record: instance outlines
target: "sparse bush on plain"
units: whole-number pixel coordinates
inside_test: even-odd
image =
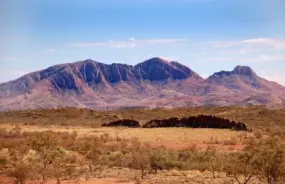
[[[269,184],[276,184],[281,182],[285,180],[285,151],[284,142],[280,141],[279,137],[274,137],[260,138],[258,135],[259,139],[254,139],[248,142],[243,152],[233,154],[229,156],[229,160],[227,160],[227,165],[226,170],[227,174],[233,177],[238,183],[242,184],[246,184],[250,182],[254,177],[263,179],[263,181]]]
[[[33,174],[32,167],[24,164],[18,164],[10,171],[8,171],[7,175],[16,179],[16,184],[25,184],[27,180],[31,178]]]
[[[217,152],[217,148],[213,146],[208,146],[208,147],[205,152],[204,156],[207,163],[207,169],[211,172],[214,179],[216,178],[216,172],[222,172],[224,168],[223,169],[224,165],[223,160],[224,159],[220,153],[220,156]]]
[[[285,180],[285,150],[284,141],[280,137],[281,133],[274,137],[271,133],[262,132],[262,136],[257,133],[253,136],[248,136],[241,134],[239,138],[227,139],[231,142],[227,145],[235,146],[240,143],[244,143],[245,147],[243,151],[239,152],[221,152],[215,144],[211,144],[217,141],[214,136],[206,150],[200,150],[195,145],[182,149],[171,149],[164,147],[156,147],[143,143],[136,138],[114,138],[108,134],[102,134],[98,136],[78,136],[77,132],[57,132],[53,131],[35,132],[24,131],[17,128],[10,130],[1,129],[0,140],[1,149],[7,150],[8,157],[0,157],[0,169],[9,176],[16,178],[19,184],[23,184],[28,180],[39,179],[44,182],[50,178],[56,179],[58,184],[64,179],[75,179],[81,176],[88,178],[91,176],[99,176],[103,169],[107,167],[126,167],[131,168],[140,172],[140,182],[155,174],[162,172],[161,170],[189,170],[210,171],[214,180],[220,173],[226,173],[239,183],[248,184],[255,179],[259,178],[261,182],[271,184],[278,184]],[[219,140],[219,144],[225,145],[225,142]],[[19,172],[25,170],[25,172]]]

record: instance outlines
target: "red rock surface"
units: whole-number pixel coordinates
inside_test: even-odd
[[[182,127],[201,128],[212,128],[223,129],[244,130],[248,130],[246,124],[240,122],[236,122],[228,119],[218,117],[210,115],[200,115],[198,116],[194,116],[179,118],[173,118],[157,120],[152,120],[146,123],[143,127],[143,128],[147,128],[168,127]]]

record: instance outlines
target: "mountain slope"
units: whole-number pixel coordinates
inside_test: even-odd
[[[240,104],[244,105],[249,104],[276,106],[280,106],[284,105],[283,102],[285,92],[285,88],[275,82],[271,82],[256,75],[256,74],[250,67],[246,66],[237,66],[231,71],[223,71],[215,73],[211,76],[205,80],[205,82],[211,84],[225,87],[225,88],[230,90],[237,95],[232,95],[232,100],[235,100],[235,97],[243,96],[245,98],[241,101],[238,97],[236,104]]]
[[[212,105],[236,105],[257,104],[264,104],[270,106],[283,106],[285,97],[285,87],[273,82],[268,81],[258,76],[251,68],[244,66],[236,66],[233,71],[223,71],[215,73],[207,79],[203,78],[186,66],[174,61],[170,62],[157,57],[145,61],[134,66],[130,65],[113,63],[109,65],[94,61],[89,59],[84,61],[53,66],[46,69],[28,74],[18,79],[8,82],[0,84],[0,110],[38,108],[55,108],[69,106],[103,109],[110,109],[126,107],[166,107]]]

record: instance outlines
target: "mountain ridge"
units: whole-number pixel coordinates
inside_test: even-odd
[[[106,64],[89,59],[72,63],[61,64],[52,66],[45,69],[27,74],[15,80],[3,83],[0,83],[0,110],[8,110],[32,108],[55,108],[68,106],[83,107],[97,109],[108,109],[132,107],[143,107],[150,108],[161,107],[170,108],[182,106],[223,105],[245,105],[249,104],[260,105],[265,105],[275,107],[284,107],[285,87],[277,83],[269,81],[258,76],[250,67],[237,65],[232,71],[223,71],[217,72],[205,79],[188,67],[176,61],[168,61],[159,57],[155,57],[144,61],[135,65],[130,65],[118,63]]]

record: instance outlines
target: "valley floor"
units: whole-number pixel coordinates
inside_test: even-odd
[[[206,149],[209,145],[213,145],[217,147],[219,151],[239,151],[243,149],[242,140],[253,135],[253,133],[238,131],[216,129],[194,128],[144,128],[102,127],[98,128],[78,127],[70,127],[47,125],[48,126],[28,125],[20,125],[21,130],[22,132],[39,131],[46,131],[51,130],[57,132],[67,132],[71,133],[75,131],[79,137],[90,136],[99,136],[105,134],[107,134],[113,138],[128,139],[137,139],[143,143],[147,143],[154,147],[163,146],[167,148],[179,150],[194,146],[201,150]],[[0,124],[0,129],[12,130],[16,126],[9,124]]]
[[[216,167],[215,178],[210,170],[212,166],[232,164],[239,169],[240,163],[231,159],[243,153],[247,142],[254,140],[259,141],[267,147],[266,141],[278,134],[280,143],[273,149],[278,150],[284,143],[285,134],[282,130],[284,126],[285,110],[271,110],[260,107],[250,107],[246,108],[234,107],[214,108],[186,108],[170,110],[155,109],[151,110],[96,111],[81,109],[69,109],[2,112],[0,116],[0,184],[14,184],[16,176],[12,177],[8,172],[12,171],[16,174],[21,165],[19,160],[23,160],[29,168],[37,173],[28,179],[26,184],[36,184],[41,183],[41,176],[38,172],[44,159],[37,153],[42,153],[41,146],[51,149],[46,144],[41,145],[41,140],[45,142],[46,138],[56,142],[51,151],[57,151],[59,147],[68,161],[62,161],[63,165],[59,166],[64,172],[61,178],[61,184],[170,184],[236,184],[234,177],[226,174],[227,170]],[[136,119],[143,123],[151,119],[158,119],[168,117],[183,117],[189,115],[198,115],[201,114],[211,114],[244,122],[252,128],[253,132],[200,128],[135,128],[113,127],[101,127],[101,123],[124,118]],[[155,156],[164,168],[155,173],[147,174],[142,180],[139,165],[145,162],[144,156],[148,157]],[[59,184],[55,179],[56,173],[48,178],[46,184]],[[253,177],[248,184],[259,184],[266,183],[264,179],[260,181]],[[56,162],[51,164],[47,171],[52,171],[57,167]],[[40,145],[40,147],[33,147],[29,141]],[[284,152],[284,164],[285,162],[285,147],[280,151]],[[69,174],[71,166],[76,170]],[[265,147],[261,151],[273,150]],[[255,176],[263,176],[261,172]],[[84,174],[80,174],[82,169],[84,170]],[[138,164],[135,159],[140,159]],[[6,166],[2,167],[3,162]]]

